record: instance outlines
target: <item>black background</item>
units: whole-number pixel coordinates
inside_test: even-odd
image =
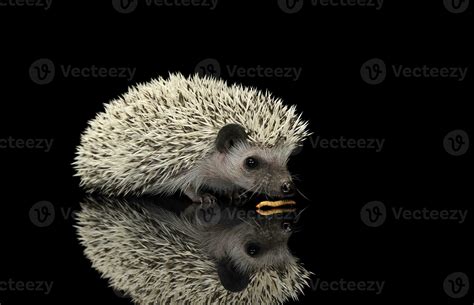
[[[472,136],[472,74],[469,69],[466,80],[434,78],[395,78],[389,65],[452,67],[472,67],[472,8],[460,14],[449,13],[440,0],[430,1],[387,1],[381,10],[365,7],[312,6],[307,1],[298,13],[287,14],[273,1],[258,4],[253,1],[219,2],[215,10],[201,7],[147,7],[141,2],[135,12],[123,15],[114,10],[110,2],[55,1],[48,11],[34,7],[0,7],[1,44],[0,71],[1,97],[0,138],[54,138],[52,151],[12,148],[0,149],[2,202],[0,208],[0,279],[55,281],[51,293],[10,291],[0,291],[0,304],[61,304],[93,302],[128,305],[129,300],[117,297],[85,258],[76,239],[73,217],[62,217],[61,211],[76,211],[83,195],[70,165],[82,131],[104,103],[126,91],[128,86],[171,72],[193,73],[197,63],[207,58],[215,58],[221,64],[221,77],[230,81],[269,90],[289,103],[296,104],[317,137],[384,138],[385,142],[382,152],[360,149],[313,149],[310,143],[291,161],[292,170],[301,177],[299,187],[310,200],[310,208],[303,215],[304,229],[292,238],[290,245],[296,256],[321,280],[385,281],[383,293],[306,290],[301,303],[333,304],[359,302],[374,304],[413,302],[428,304],[473,304],[472,292],[460,299],[452,299],[443,292],[443,281],[449,273],[460,271],[472,278],[472,166],[472,149],[462,156],[452,156],[443,149],[443,137],[453,129],[462,129]],[[389,208],[469,209],[467,222],[396,220],[390,216],[381,227],[370,228],[360,220],[360,210],[368,201],[380,200]],[[59,65],[137,68],[132,81],[120,78],[63,77],[59,71],[51,84],[37,85],[29,76],[30,65],[39,58],[47,58]],[[230,77],[225,70],[225,65],[303,68],[300,79],[261,77]],[[361,80],[361,64],[372,58],[384,59],[389,71],[385,81],[377,85],[370,85]],[[44,228],[36,227],[28,217],[31,206],[42,199],[53,203],[57,214],[53,224]]]

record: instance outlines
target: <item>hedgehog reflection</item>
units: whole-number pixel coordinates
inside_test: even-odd
[[[289,251],[287,245],[295,215],[283,214],[266,217],[260,216],[254,212],[216,206],[209,209],[195,204],[190,205],[182,212],[167,210],[166,206],[176,207],[183,203],[171,199],[126,201],[107,198],[86,200],[77,216],[77,226],[80,243],[85,247],[84,252],[94,267],[107,279],[113,288],[124,291],[138,304],[280,304],[290,299],[296,300],[308,283],[310,274]]]

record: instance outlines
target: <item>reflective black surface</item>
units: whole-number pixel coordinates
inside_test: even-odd
[[[309,287],[311,274],[288,249],[288,241],[301,218],[303,210],[294,207],[284,212],[276,208],[262,210],[250,207],[246,209],[220,203],[212,204],[196,204],[183,199],[158,198],[134,199],[100,198],[89,197],[81,203],[81,210],[76,214],[78,238],[84,249],[84,254],[91,262],[94,269],[107,279],[112,287],[133,299],[137,304],[182,302],[193,304],[225,302],[229,304],[273,304],[297,298]],[[180,205],[185,208],[180,210],[175,208]]]

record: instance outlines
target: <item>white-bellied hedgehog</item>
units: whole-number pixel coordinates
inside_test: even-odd
[[[240,210],[227,208],[220,210],[218,220],[207,224],[201,221],[197,213],[187,213],[177,214],[157,206],[155,202],[115,200],[108,198],[97,200],[91,198],[81,204],[81,209],[76,215],[78,237],[82,245],[86,256],[115,290],[122,291],[136,303],[141,305],[162,304],[281,304],[290,299],[297,300],[304,288],[308,287],[311,274],[288,250],[287,242],[291,232],[291,228],[286,217],[259,218],[252,214],[246,214]],[[192,204],[192,209],[200,205]]]
[[[297,114],[295,106],[288,107],[269,93],[237,85],[229,85],[225,82],[208,76],[203,77],[196,75],[187,78],[179,74],[171,74],[168,79],[161,78],[130,88],[127,93],[106,105],[104,111],[91,121],[83,135],[73,164],[83,186],[89,191],[96,191],[109,195],[175,194],[179,190],[197,203],[208,196],[203,190],[210,190],[233,198],[241,192],[262,193],[274,197],[284,197],[295,192],[291,176],[287,169],[287,161],[292,152],[301,146],[304,139],[310,134],[307,130],[308,123]]]

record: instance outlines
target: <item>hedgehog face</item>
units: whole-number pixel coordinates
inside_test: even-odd
[[[275,218],[269,219],[253,218],[239,219],[240,223],[236,225],[220,226],[219,231],[213,234],[212,241],[209,245],[212,253],[218,262],[217,268],[220,279],[225,288],[231,291],[240,291],[246,287],[252,274],[264,269],[274,269],[279,270],[289,263],[295,261],[287,246],[288,240],[292,232],[292,221],[285,217]]]
[[[294,146],[286,146],[282,145],[269,148],[265,147],[260,147],[248,141],[245,133],[240,125],[231,124],[223,127],[219,133],[216,142],[216,147],[218,152],[218,156],[215,171],[217,171],[222,179],[230,182],[247,191],[254,193],[262,193],[272,197],[280,198],[293,195],[295,188],[288,170],[287,165],[288,159],[294,149]]]
[[[226,158],[227,170],[227,174],[231,175],[233,181],[240,187],[253,193],[261,193],[276,198],[292,196],[295,189],[289,172],[287,168],[287,163],[291,150],[284,147],[262,148],[253,146],[248,143],[240,143],[231,149]]]
[[[257,220],[245,222],[237,226],[233,229],[236,239],[232,242],[236,243],[227,246],[228,254],[234,262],[239,270],[252,273],[265,268],[278,268],[282,266],[291,259],[291,255],[287,246],[288,240],[292,232],[291,226],[291,222],[286,220],[275,220],[271,221],[265,221]]]

